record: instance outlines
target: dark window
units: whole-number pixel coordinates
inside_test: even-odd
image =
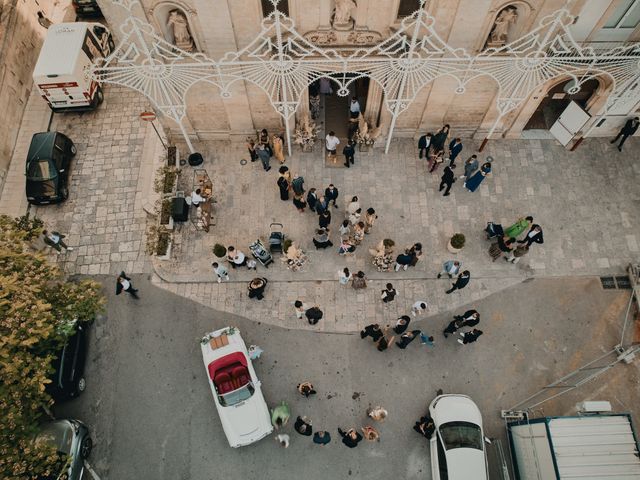
[[[459,448],[469,448],[483,450],[483,440],[480,427],[472,423],[466,422],[449,422],[440,427],[440,434],[447,450]]]
[[[445,452],[440,438],[438,436],[437,441],[437,446],[438,460],[439,472],[441,480],[448,480],[448,470]]]
[[[266,17],[274,11],[273,4],[268,0],[261,0],[262,9],[263,17]],[[277,7],[279,11],[288,16],[289,12],[288,0],[280,0]]]
[[[400,0],[397,16],[397,18],[403,18],[411,15],[416,10],[420,9],[420,0]]]
[[[48,159],[43,159],[39,160],[35,160],[30,162],[27,169],[27,177],[31,180],[49,180],[55,178],[57,174],[56,175],[55,169]]]

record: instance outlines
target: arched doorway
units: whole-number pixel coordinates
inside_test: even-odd
[[[590,79],[583,84],[578,92],[570,94],[566,91],[574,84],[573,80],[567,80],[556,85],[549,90],[540,102],[523,129],[528,131],[535,130],[539,130],[548,131],[572,101],[575,101],[583,110],[588,110],[589,106],[589,102],[600,86],[600,82],[596,79]]]

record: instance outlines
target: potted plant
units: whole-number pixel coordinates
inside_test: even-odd
[[[227,248],[222,245],[218,243],[216,243],[213,248],[212,251],[215,257],[219,259],[223,259],[226,256],[227,252]]]
[[[448,250],[452,253],[457,253],[464,247],[465,241],[465,236],[461,233],[455,233],[451,238],[447,246]]]

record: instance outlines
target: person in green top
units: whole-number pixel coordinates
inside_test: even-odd
[[[271,411],[271,419],[272,423],[276,430],[285,425],[288,421],[290,417],[290,411],[288,406],[285,401],[282,401],[280,405],[279,405]]]
[[[533,216],[528,216],[524,218],[521,218],[515,223],[506,229],[505,228],[504,235],[508,238],[514,237],[516,238],[526,230],[529,228],[533,221]]]

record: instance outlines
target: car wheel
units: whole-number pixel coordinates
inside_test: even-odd
[[[91,438],[87,436],[82,442],[80,448],[80,454],[83,459],[87,459],[91,453],[93,444],[92,445],[92,440]]]
[[[97,105],[103,104],[102,103],[104,99],[104,95],[102,90],[99,86],[96,93],[97,103]]]
[[[77,147],[73,144],[72,143],[70,150],[71,153],[74,157],[77,153]]]
[[[82,378],[80,378],[77,384],[77,390],[78,392],[82,392],[85,390],[86,386],[86,381],[84,377]]]
[[[67,200],[69,195],[69,192],[67,187],[62,187],[61,190],[61,194],[62,200]]]

